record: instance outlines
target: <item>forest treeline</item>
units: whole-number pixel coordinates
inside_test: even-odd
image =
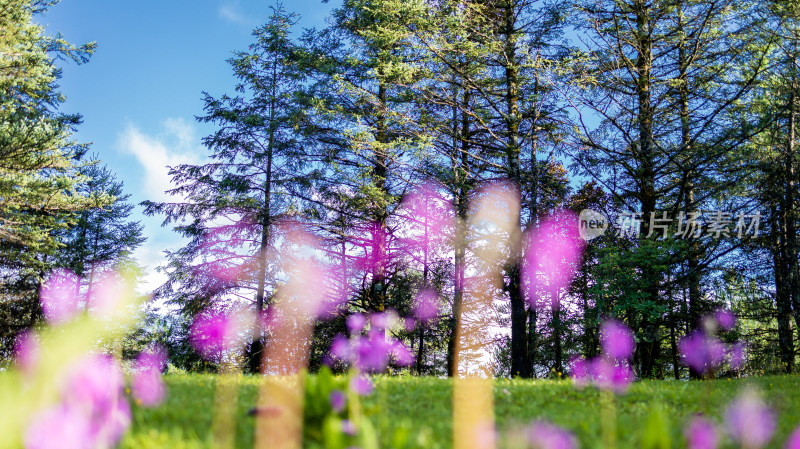
[[[221,97],[203,93],[205,107],[198,119],[216,130],[202,141],[209,152],[206,163],[171,167],[174,202],[144,202],[145,214],[160,216],[189,242],[166,256],[167,283],[157,289],[147,314],[127,343],[132,349],[156,340],[167,347],[172,365],[188,369],[209,369],[188,343],[191,321],[207,311],[253,310],[265,315],[287,275],[279,270],[288,222],[318,237],[329,271],[322,294],[343,299],[337,311],[316,324],[311,352],[311,370],[323,364],[335,335],[345,333],[348,314],[390,311],[409,318],[423,296],[436,298],[437,319],[394,331],[416,356],[411,373],[452,376],[459,367],[454,328],[459,321],[489,320],[496,332],[473,343],[485,349],[471,360],[498,376],[540,377],[567,374],[570,357],[598,354],[600,321],[614,317],[632,328],[637,340],[632,364],[639,377],[684,377],[690,374],[680,361],[679,342],[719,309],[731,309],[739,318],[736,328],[721,337],[748,342],[747,373],[794,372],[800,327],[800,276],[798,248],[798,56],[800,40],[800,3],[787,1],[678,0],[548,0],[343,0],[320,29],[297,29],[297,16],[278,4],[265,24],[253,30],[253,44],[228,60],[237,82],[235,91]],[[1,35],[0,184],[0,253],[3,354],[9,358],[15,334],[42,320],[36,297],[41,281],[55,268],[69,268],[86,280],[81,290],[90,299],[94,269],[123,264],[142,239],[118,182],[82,155],[86,148],[69,140],[78,117],[60,114],[53,52],[83,61],[91,50],[25,30],[40,2],[4,0],[3,26],[20,31]],[[486,231],[469,216],[488,185],[518,197],[522,207],[504,210],[519,235],[532,233],[552,215],[591,209],[607,219],[607,231],[586,244],[572,284],[554,291],[527,286],[522,265],[530,248],[508,244],[492,309],[467,318],[461,307],[482,267],[478,255]],[[242,369],[256,371],[270,330],[266,325],[247,339]]]

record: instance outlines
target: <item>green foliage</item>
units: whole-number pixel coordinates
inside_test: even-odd
[[[797,410],[800,403],[800,379],[794,375],[751,379],[704,381],[700,382],[644,381],[633,384],[629,392],[617,399],[618,448],[685,448],[684,426],[697,413],[710,412],[710,418],[721,425],[727,405],[744,386],[751,385],[759,389],[778,414],[777,433],[767,448],[779,449],[800,420]],[[375,381],[376,391],[362,401],[366,410],[374,410],[370,419],[381,448],[409,448],[442,449],[451,447],[452,417],[451,405],[452,383],[447,379],[399,377],[377,377]],[[500,430],[513,428],[537,419],[546,419],[575,433],[582,448],[600,448],[601,396],[595,389],[578,390],[568,381],[495,380],[496,419]],[[214,375],[167,375],[169,394],[166,404],[156,409],[135,408],[133,429],[125,438],[121,447],[150,449],[172,447],[202,448],[211,447],[209,430],[213,411]],[[243,376],[238,380],[240,391],[236,420],[237,432],[236,448],[252,448],[254,420],[246,413],[255,403],[260,378]],[[328,403],[323,391],[343,385],[345,378],[308,379],[307,401],[321,401],[320,405],[306,404],[318,408],[316,424]],[[332,440],[336,425],[333,420],[328,420]],[[734,447],[724,437],[722,447]],[[304,447],[331,447],[309,443]]]

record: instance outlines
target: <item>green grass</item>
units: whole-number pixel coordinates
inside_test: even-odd
[[[779,415],[777,433],[769,448],[781,448],[785,439],[800,422],[800,376],[776,376],[751,379],[706,381],[702,382],[644,381],[635,383],[626,394],[616,399],[617,448],[643,448],[642,436],[654,410],[660,409],[666,424],[657,426],[655,432],[667,435],[671,441],[670,447],[685,447],[681,431],[687,419],[697,412],[706,413],[720,421],[726,406],[742,388],[750,385],[758,389]],[[495,384],[495,408],[498,427],[502,429],[542,417],[574,432],[580,441],[580,448],[602,448],[601,418],[604,414],[601,395],[597,390],[590,388],[578,390],[568,381],[536,380],[497,380]],[[451,446],[451,405],[452,383],[446,379],[403,377],[377,377],[375,381],[376,391],[363,402],[377,430],[383,447],[391,447],[386,437],[399,428],[410,429],[414,439],[418,437],[421,445],[427,448],[447,448]],[[125,448],[211,448],[211,429],[216,376],[210,375],[171,375],[165,377],[170,391],[166,404],[154,409],[134,408],[134,419],[132,428],[121,445]],[[259,378],[245,376],[238,379],[239,394],[236,447],[252,448],[254,420],[245,413],[255,404]],[[724,442],[723,447],[735,447],[729,442]]]

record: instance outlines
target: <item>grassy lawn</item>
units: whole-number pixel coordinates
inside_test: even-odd
[[[720,420],[727,404],[747,385],[755,386],[779,415],[777,432],[770,447],[779,449],[789,434],[800,422],[800,376],[777,376],[752,379],[705,381],[701,382],[643,381],[633,384],[628,392],[616,400],[617,448],[643,448],[642,437],[649,423],[666,421],[672,447],[685,447],[681,430],[689,416],[703,411]],[[538,418],[545,418],[575,433],[582,448],[602,448],[601,418],[605,414],[601,394],[593,388],[578,390],[568,381],[536,380],[497,380],[495,384],[495,404],[498,427],[502,429]],[[384,437],[399,427],[410,429],[417,446],[429,448],[451,448],[451,383],[448,379],[401,377],[376,377],[375,392],[364,400],[364,406],[377,430],[384,447],[392,447]],[[167,403],[155,409],[134,408],[134,424],[121,446],[127,448],[190,448],[211,447],[211,430],[216,376],[210,375],[172,375],[166,377],[169,393]],[[246,413],[255,404],[259,378],[245,376],[237,379],[239,395],[236,445],[242,448],[252,447],[254,419]],[[654,410],[661,410],[662,421],[655,421]],[[663,424],[656,427],[658,433],[662,433]],[[722,447],[734,447],[727,440]]]

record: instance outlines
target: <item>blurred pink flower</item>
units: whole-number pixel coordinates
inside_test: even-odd
[[[579,356],[575,356],[570,363],[571,369],[571,376],[575,385],[582,388],[592,382],[591,366],[592,362],[587,360]]]
[[[731,367],[734,370],[739,370],[743,368],[745,364],[746,360],[745,349],[745,344],[741,343],[735,343],[729,347],[728,352],[728,356]]]
[[[124,376],[116,360],[108,356],[95,355],[86,357],[74,365],[72,372],[68,375],[63,397],[63,405],[73,413],[83,413],[87,417],[93,444],[100,447],[110,447],[116,444],[130,425],[131,421],[130,406],[123,396]]]
[[[360,334],[363,330],[366,323],[366,317],[362,314],[351,314],[346,319],[346,324],[348,331],[351,335],[356,334]]]
[[[683,362],[698,373],[705,373],[717,367],[724,359],[724,346],[716,337],[712,337],[701,331],[696,331],[691,334],[683,338],[679,343],[679,348]]]
[[[161,377],[161,373],[166,363],[166,351],[160,346],[148,350],[140,354],[134,365],[135,371],[132,383],[132,391],[134,398],[138,400],[143,406],[148,407],[156,406],[162,402],[166,393],[166,387]]]
[[[208,360],[218,360],[224,352],[233,348],[236,344],[239,329],[237,329],[237,320],[222,314],[205,312],[195,317],[190,329],[190,341],[192,345],[202,357]]]
[[[725,331],[731,331],[735,327],[736,321],[736,317],[734,313],[729,310],[723,309],[719,309],[715,314],[715,318],[721,329]]]
[[[125,286],[120,276],[116,273],[109,273],[102,276],[97,283],[93,285],[92,294],[88,301],[87,307],[94,316],[105,318],[111,317],[122,302],[126,293],[124,290]]]
[[[800,427],[797,427],[792,433],[785,442],[784,449],[800,449]]]
[[[552,216],[542,223],[537,230],[528,236],[523,267],[523,279],[529,291],[528,300],[532,307],[542,307],[541,303],[535,300],[538,296],[539,290],[544,290],[556,295],[559,290],[570,285],[577,265],[580,261],[583,249],[583,241],[579,236],[577,222],[577,218],[573,213],[564,211]],[[559,307],[558,301],[552,301],[552,305]]]
[[[86,415],[79,410],[72,410],[60,404],[34,415],[25,432],[24,439],[24,449],[91,449],[95,447],[89,421]]]
[[[615,359],[620,360],[629,359],[633,353],[634,345],[634,341],[633,334],[627,326],[615,320],[606,320],[601,326],[601,345],[603,350],[606,355]]]
[[[56,269],[42,285],[40,293],[40,297],[45,317],[49,324],[54,325],[64,324],[74,318],[79,311],[78,307],[79,303],[79,278],[72,271],[65,269]]]
[[[356,426],[349,420],[346,419],[341,422],[341,426],[342,432],[348,435],[352,436],[356,435],[357,431]]]
[[[413,306],[414,317],[421,322],[426,323],[433,321],[438,315],[438,294],[435,290],[429,289],[422,289],[416,296]]]
[[[350,383],[350,388],[359,395],[364,396],[371,394],[373,390],[373,385],[371,380],[365,375],[361,374],[351,378]]]
[[[333,356],[344,362],[350,362],[353,356],[352,345],[350,340],[346,336],[342,335],[336,335],[333,340],[330,352]]]
[[[330,393],[329,399],[332,409],[335,413],[340,413],[344,411],[347,403],[347,399],[346,395],[343,391],[339,390],[335,390]]]
[[[598,388],[605,390],[609,390],[619,394],[624,393],[635,378],[633,371],[627,363],[617,363],[605,357],[597,357],[592,362],[592,373],[595,384]]]
[[[21,372],[27,375],[32,375],[34,372],[39,359],[40,345],[38,338],[35,332],[29,329],[23,332],[16,337],[14,347],[14,352],[17,366]]]
[[[755,391],[746,390],[728,406],[725,417],[726,426],[729,434],[733,440],[739,443],[746,449],[759,449],[764,447],[770,440],[775,430],[776,425],[774,412],[764,403]]]
[[[528,442],[532,449],[573,449],[577,448],[577,439],[573,434],[562,428],[548,422],[539,420],[532,423],[527,430]]]
[[[684,435],[686,439],[688,449],[716,449],[718,445],[719,441],[716,428],[713,424],[701,416],[694,416],[684,430]]]
[[[397,365],[408,367],[413,363],[415,358],[405,344],[399,341],[395,341],[392,345],[391,352],[394,360]]]
[[[370,317],[370,323],[372,328],[378,330],[384,330],[389,325],[389,321],[390,317],[388,312],[383,312],[381,313],[373,313]]]

